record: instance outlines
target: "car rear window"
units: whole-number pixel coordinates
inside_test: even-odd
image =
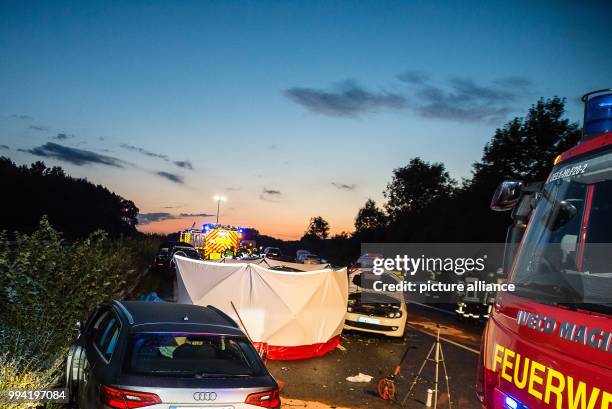
[[[130,336],[128,343],[128,348],[124,365],[124,372],[131,374],[159,376],[194,377],[221,377],[254,376],[263,375],[265,370],[258,354],[248,340],[237,337],[217,336],[206,334],[155,333],[137,333]]]

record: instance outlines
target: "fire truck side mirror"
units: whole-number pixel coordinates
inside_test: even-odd
[[[523,186],[523,182],[516,180],[506,180],[499,185],[492,198],[490,206],[493,211],[507,211],[515,207],[519,200]]]

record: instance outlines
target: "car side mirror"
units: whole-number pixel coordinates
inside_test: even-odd
[[[79,320],[77,320],[74,326],[74,330],[80,335],[82,333],[83,329],[83,323]]]
[[[494,194],[491,201],[490,208],[495,211],[506,211],[512,209],[519,201],[523,185],[523,181],[513,180],[506,180],[499,185]]]

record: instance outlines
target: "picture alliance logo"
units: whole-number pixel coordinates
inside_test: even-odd
[[[372,272],[377,275],[381,275],[386,272],[401,271],[405,276],[409,275],[413,276],[420,272],[451,272],[457,275],[462,275],[466,273],[481,272],[485,269],[485,264],[487,257],[486,254],[479,257],[426,257],[424,254],[419,257],[411,257],[407,255],[397,255],[393,258],[380,258],[374,259]]]

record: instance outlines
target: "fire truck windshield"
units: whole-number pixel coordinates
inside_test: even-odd
[[[612,152],[608,151],[559,165],[554,168],[542,192],[537,196],[536,205],[513,270],[511,278],[516,287],[516,294],[545,303],[571,308],[612,314]]]

